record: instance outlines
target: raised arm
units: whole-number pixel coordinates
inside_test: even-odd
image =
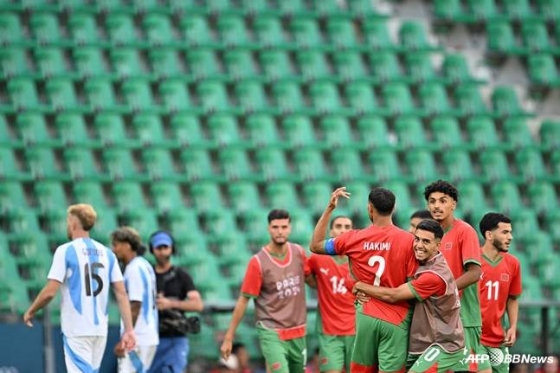
[[[313,234],[310,246],[310,250],[314,253],[319,254],[327,254],[332,255],[335,253],[330,251],[335,250],[326,246],[327,242],[325,238],[332,212],[336,209],[339,197],[349,198],[351,194],[346,191],[346,187],[340,187],[332,193],[328,204],[316,225]]]

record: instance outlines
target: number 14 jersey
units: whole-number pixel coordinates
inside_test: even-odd
[[[418,265],[413,252],[414,235],[393,225],[382,227],[373,226],[360,230],[352,230],[332,239],[336,255],[348,255],[350,272],[353,279],[378,286],[395,288],[405,283],[407,279],[413,277]],[[372,317],[380,319],[398,326],[406,319],[410,306],[408,301],[403,301],[391,304],[373,298],[363,305],[363,313]]]
[[[123,281],[123,277],[115,256],[111,250],[100,243],[89,238],[79,238],[60,246],[56,249],[51,267],[48,276],[48,280],[55,280],[61,283],[62,300],[61,305],[61,326],[62,332],[66,337],[89,336],[107,336],[108,330],[108,315],[107,310],[111,283]]]

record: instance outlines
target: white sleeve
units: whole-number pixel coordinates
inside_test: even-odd
[[[113,283],[123,281],[123,276],[119,265],[113,252],[112,251],[109,254],[110,256],[109,260],[111,273],[109,274],[110,282]]]
[[[141,272],[140,274],[141,269],[139,265],[134,265],[125,270],[125,280],[127,291],[128,297],[130,301],[135,301],[142,302],[143,298],[144,287],[142,281]]]
[[[53,260],[47,278],[53,280],[63,283],[65,279],[66,275],[66,260],[65,262],[66,251],[68,248],[68,246],[59,246],[56,250],[54,254]]]

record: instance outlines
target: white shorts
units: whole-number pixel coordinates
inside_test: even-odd
[[[137,346],[135,350],[127,354],[123,357],[118,359],[118,373],[140,373],[147,372],[151,365],[155,355],[157,347],[157,344],[152,346]]]
[[[68,337],[63,336],[63,341],[66,367],[68,373],[75,373],[94,372],[100,368],[107,341],[107,336]]]

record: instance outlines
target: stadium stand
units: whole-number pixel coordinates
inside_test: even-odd
[[[120,224],[133,224],[145,238],[159,227],[171,230],[179,242],[177,263],[188,267],[206,300],[213,301],[234,300],[248,257],[266,241],[266,212],[273,207],[288,208],[293,214],[293,239],[306,246],[330,190],[344,182],[354,197],[346,207],[359,227],[368,223],[362,209],[371,185],[389,185],[398,195],[397,223],[405,225],[411,211],[424,205],[420,187],[437,178],[449,179],[459,185],[461,214],[474,225],[485,210],[498,209],[513,215],[517,252],[524,270],[525,299],[558,298],[560,286],[551,263],[559,263],[560,123],[552,117],[542,121],[536,131],[528,123],[534,119],[513,85],[491,85],[473,74],[465,55],[434,42],[430,24],[417,20],[392,20],[369,0],[109,1],[2,1],[0,7],[0,156],[0,305],[4,312],[22,312],[48,269],[50,257],[45,247],[53,249],[64,240],[61,216],[69,202],[92,202],[100,216],[92,236],[107,244],[109,232]],[[548,89],[559,86],[558,68],[560,3],[556,1],[438,0],[432,1],[434,24],[483,25],[489,57],[520,57],[531,85]],[[192,339],[192,355],[215,359],[219,350],[213,336],[226,328],[221,316],[204,318],[203,334]],[[537,335],[537,314],[528,311],[521,316],[525,332],[517,345],[526,352],[536,351],[530,336]],[[255,331],[246,323],[238,332],[256,355]],[[23,282],[5,281],[20,277]]]

